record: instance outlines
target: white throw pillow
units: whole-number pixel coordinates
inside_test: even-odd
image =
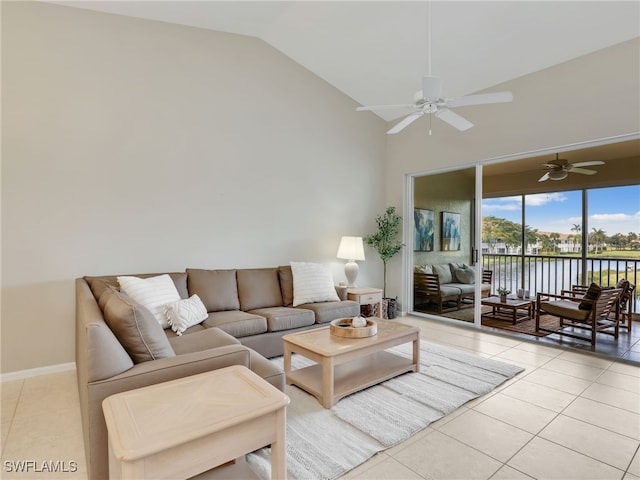
[[[193,294],[190,298],[171,303],[164,306],[164,313],[172,330],[180,336],[188,328],[194,325],[198,324],[207,319],[208,314],[205,306],[197,294]]]
[[[302,304],[318,302],[333,301],[340,301],[334,285],[332,273],[329,265],[316,263],[298,262],[291,262],[291,266],[293,279],[293,292],[294,296],[293,303],[294,307]]]
[[[163,328],[169,328],[168,321],[164,313],[164,305],[181,300],[180,296],[171,277],[167,273],[159,276],[147,278],[143,278],[128,276],[122,276],[116,277],[119,283],[122,291],[137,303],[147,308],[153,315]]]

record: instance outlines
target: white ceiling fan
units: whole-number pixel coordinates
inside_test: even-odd
[[[556,159],[548,163],[542,164],[548,171],[537,181],[542,182],[549,179],[554,180],[561,180],[567,177],[569,173],[575,173],[589,175],[597,174],[596,170],[581,168],[588,166],[604,165],[606,163],[602,161],[590,161],[573,163],[569,163],[568,160],[559,158],[559,154],[556,154]]]
[[[474,126],[471,122],[451,110],[451,108],[474,105],[511,102],[514,98],[510,91],[482,94],[470,95],[452,99],[444,97],[442,93],[442,79],[431,75],[431,3],[429,0],[428,5],[428,74],[422,77],[422,89],[413,96],[414,104],[378,105],[357,107],[355,111],[366,111],[388,109],[407,109],[414,110],[390,129],[386,134],[396,134],[425,114],[432,114],[460,131],[464,131]],[[431,127],[428,132],[431,136]]]

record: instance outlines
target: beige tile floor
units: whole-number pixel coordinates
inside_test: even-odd
[[[555,479],[640,480],[640,367],[573,351],[537,344],[415,317],[405,317],[398,320],[421,326],[422,338],[523,366],[526,370],[492,392],[465,405],[405,442],[375,456],[343,477],[349,480],[404,479]],[[1,478],[39,479],[86,478],[75,371],[0,383],[2,398],[1,436],[2,460]],[[41,471],[46,462],[60,469],[77,471],[20,473],[7,471],[16,468],[20,461],[32,460]]]

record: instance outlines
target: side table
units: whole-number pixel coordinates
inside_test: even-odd
[[[285,410],[290,401],[287,396],[244,366],[232,366],[212,371],[113,395],[103,400],[103,409],[109,436],[109,479],[185,479],[231,461],[264,446],[271,445],[272,479],[286,479],[285,434]]]
[[[347,299],[358,302],[361,305],[378,304],[378,317],[383,318],[383,289],[362,287],[364,288],[351,287],[347,289]]]

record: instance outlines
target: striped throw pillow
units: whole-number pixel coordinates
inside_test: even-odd
[[[291,266],[293,279],[293,292],[294,296],[293,303],[294,307],[302,304],[329,301],[338,301],[340,300],[337,294],[334,284],[330,266],[325,264],[302,262],[291,262]]]
[[[167,273],[156,277],[144,278],[129,276],[122,276],[116,277],[119,283],[122,291],[134,301],[148,309],[160,324],[164,328],[169,328],[168,320],[164,312],[164,305],[182,300],[173,281]]]

